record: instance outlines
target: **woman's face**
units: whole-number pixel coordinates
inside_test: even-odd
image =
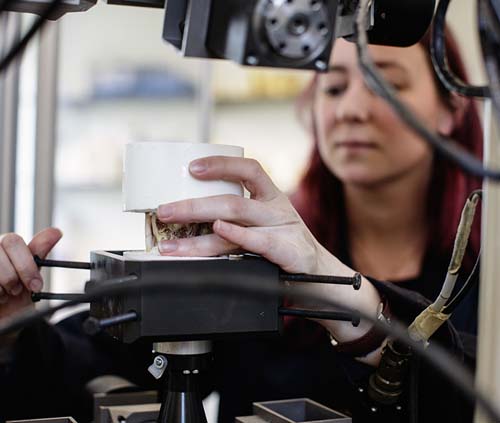
[[[413,174],[429,175],[432,164],[432,152],[425,142],[403,124],[385,101],[372,93],[366,86],[358,64],[355,45],[339,38],[335,45],[331,59],[331,71],[319,76],[314,106],[320,154],[327,167],[344,183],[371,186]],[[442,135],[449,135],[453,125],[452,113],[439,97],[431,71],[422,46],[417,45],[407,48],[400,48],[380,46],[369,46],[370,53],[383,76],[397,91],[401,100],[430,128]]]

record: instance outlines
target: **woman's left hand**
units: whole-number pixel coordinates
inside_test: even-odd
[[[318,271],[318,256],[323,250],[307,228],[285,194],[277,188],[258,162],[252,159],[215,156],[196,160],[190,164],[190,173],[199,180],[225,180],[241,183],[251,193],[251,198],[245,198],[234,195],[225,195],[186,200],[162,205],[158,207],[157,216],[163,223],[191,223],[214,222],[212,234],[171,241],[163,241],[159,247],[162,255],[183,256],[217,256],[243,250],[261,255],[279,266],[285,271],[293,273],[314,273]]]

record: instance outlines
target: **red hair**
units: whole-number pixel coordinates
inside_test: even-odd
[[[306,171],[291,199],[294,205],[306,224],[319,242],[332,253],[338,255],[345,251],[348,241],[344,228],[347,221],[341,181],[331,173],[321,159],[318,149],[317,136],[313,121],[311,127],[314,146]],[[432,254],[447,257],[451,255],[455,235],[463,205],[471,192],[481,187],[481,180],[466,174],[450,161],[435,154],[433,168],[433,173],[426,203],[429,224],[428,251]],[[475,101],[467,98],[462,113],[457,113],[454,129],[450,136],[453,140],[478,158],[482,158],[482,129]],[[464,81],[468,80],[465,68],[456,42],[448,28],[445,35],[445,42],[450,69]],[[470,270],[480,249],[480,210],[478,210],[475,224],[471,234],[468,251],[463,265]],[[312,105],[318,77],[316,74],[298,101],[299,112],[312,113]],[[451,109],[452,97],[435,74],[436,86],[441,97]],[[430,55],[430,36],[428,32],[420,42],[424,49],[432,70]]]

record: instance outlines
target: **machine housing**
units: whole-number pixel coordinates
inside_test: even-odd
[[[90,315],[98,319],[113,317],[134,311],[139,315],[136,321],[124,323],[106,329],[111,335],[123,342],[130,343],[140,339],[146,339],[155,342],[216,339],[231,336],[277,335],[281,332],[282,318],[278,313],[283,299],[277,296],[272,298],[234,293],[208,292],[204,290],[188,292],[184,290],[167,289],[150,291],[146,290],[129,295],[108,297],[91,304]],[[258,256],[246,255],[210,260],[170,260],[144,261],[125,258],[122,251],[96,251],[91,253],[91,280],[86,289],[110,279],[131,275],[138,275],[138,284],[161,278],[166,283],[179,281],[179,274],[185,280],[191,275],[196,279],[202,275],[205,280],[229,281],[232,285],[248,279],[248,274],[259,284],[279,284],[279,268]]]

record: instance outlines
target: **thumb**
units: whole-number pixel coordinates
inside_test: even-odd
[[[48,254],[62,237],[62,233],[59,229],[55,228],[47,228],[36,234],[28,245],[33,255],[36,255],[43,259],[48,255]]]

